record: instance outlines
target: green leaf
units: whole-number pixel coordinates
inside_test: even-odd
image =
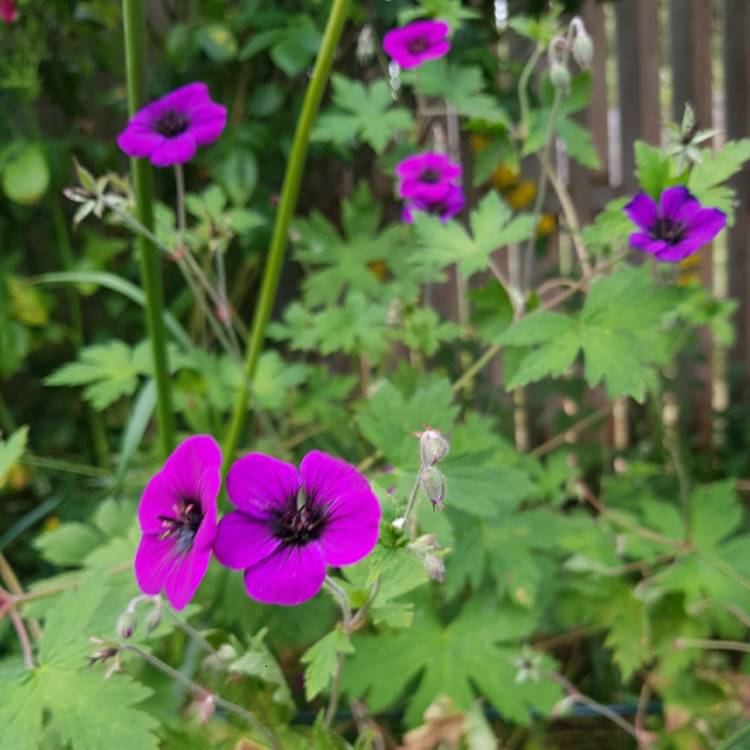
[[[238,206],[246,204],[254,192],[258,177],[258,170],[257,161],[253,152],[246,148],[241,149],[234,149],[216,169],[216,176],[233,203]]]
[[[476,331],[477,336],[484,342],[493,343],[506,330],[513,320],[513,304],[505,288],[497,280],[492,280],[484,287],[469,291],[469,297],[471,304],[471,322]]]
[[[62,366],[44,380],[46,385],[55,386],[70,386],[85,385],[84,396],[96,409],[104,409],[122,397],[132,395],[138,383],[138,376],[141,370],[134,360],[133,351],[123,342],[114,340],[105,344],[90,346],[79,351],[79,360]]]
[[[70,522],[62,525],[55,529],[45,532],[34,541],[34,546],[40,553],[45,560],[57,565],[64,566],[79,565],[88,554],[103,541],[102,537],[89,525],[78,522]]]
[[[533,219],[531,215],[523,214],[513,217],[512,211],[496,192],[488,193],[470,215],[471,235],[456,221],[442,223],[439,218],[420,213],[416,215],[414,224],[422,251],[414,257],[416,265],[445,267],[457,263],[461,273],[467,277],[487,268],[491,253],[509,244],[521,242],[533,235]]]
[[[131,750],[135,747],[145,750],[157,750],[159,744],[155,734],[158,724],[155,719],[135,707],[151,694],[150,689],[140,685],[126,674],[119,674],[110,680],[104,679],[101,669],[87,669],[85,659],[92,649],[88,639],[90,624],[106,595],[106,589],[100,580],[91,577],[77,589],[61,596],[49,610],[39,653],[39,666],[32,671],[0,678],[3,700],[0,704],[0,750],[16,750],[22,747],[39,747],[46,723],[58,735],[61,743],[75,750]]]
[[[729,479],[709,485],[701,486],[694,491],[691,498],[691,540],[698,549],[708,550],[718,548],[726,538],[740,527],[743,517],[742,506],[737,496],[734,480]]]
[[[602,212],[597,215],[593,224],[585,227],[582,232],[582,240],[587,247],[600,249],[623,244],[627,237],[634,229],[634,225],[623,209],[630,199],[629,197],[615,199],[608,203]]]
[[[306,15],[299,15],[289,19],[288,27],[280,31],[278,40],[274,42],[270,52],[270,56],[274,63],[290,77],[296,75],[307,67],[312,61],[319,48],[321,40],[321,35],[311,18]]]
[[[4,163],[2,167],[2,186],[7,197],[17,203],[28,205],[36,203],[42,198],[48,187],[50,178],[48,165],[42,148],[38,144],[17,142],[11,144],[4,152]]]
[[[669,186],[672,175],[672,160],[662,149],[652,146],[643,141],[637,141],[634,146],[636,167],[636,176],[642,189],[657,201],[663,190]]]
[[[421,64],[417,69],[403,75],[405,82],[412,84],[421,95],[429,97],[441,97],[446,99],[455,109],[458,114],[496,124],[509,125],[510,121],[507,113],[500,105],[497,99],[484,91],[487,87],[481,68],[477,66],[460,66],[444,58]]]
[[[475,699],[475,687],[509,720],[528,725],[532,719],[531,710],[547,715],[562,696],[560,688],[549,678],[518,683],[516,661],[520,651],[497,644],[527,637],[533,630],[535,622],[527,613],[512,607],[495,608],[487,601],[474,600],[445,626],[426,604],[417,607],[413,625],[409,630],[354,637],[356,653],[348,660],[343,682],[346,691],[351,697],[367,698],[370,710],[378,712],[395,703],[416,678],[418,686],[409,694],[406,720],[410,727],[418,723],[424,711],[439,695],[444,694],[453,700],[459,710],[468,710]],[[548,671],[554,671],[554,662],[544,655],[541,660]]]
[[[727,180],[741,170],[746,161],[750,160],[750,137],[736,141],[730,141],[718,152],[707,149],[701,151],[701,161],[693,167],[688,180],[688,189],[705,205],[716,207],[728,214],[730,225],[733,221],[734,209],[734,191],[721,185]]]
[[[354,648],[348,635],[341,628],[337,627],[308,649],[301,657],[302,663],[307,665],[305,669],[305,691],[306,699],[310,701],[328,687],[337,670],[339,654],[354,654]]]
[[[240,657],[229,665],[230,672],[239,672],[256,678],[275,687],[273,697],[275,701],[285,706],[294,707],[292,695],[283,673],[278,663],[266,644],[264,639],[268,628],[264,628],[252,638],[247,651]]]
[[[343,144],[348,144],[356,138],[370,145],[376,153],[380,154],[397,132],[410,129],[412,125],[411,114],[403,107],[393,107],[393,99],[387,82],[378,79],[370,87],[339,74],[334,74],[332,78],[334,107],[327,110],[321,114],[313,130],[312,136],[313,140]]]
[[[23,426],[14,431],[6,440],[0,439],[0,488],[5,482],[9,471],[22,457],[26,449],[28,438],[29,426]]]

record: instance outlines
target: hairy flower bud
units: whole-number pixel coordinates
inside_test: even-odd
[[[408,548],[417,553],[433,553],[444,549],[439,543],[436,536],[433,534],[425,534],[420,536],[408,545]]]
[[[116,626],[116,631],[119,637],[123,639],[128,639],[133,635],[138,624],[135,611],[128,608],[119,616]]]
[[[445,566],[443,560],[435,555],[432,554],[428,554],[423,557],[423,563],[425,571],[430,578],[440,583],[443,583],[445,575]]]
[[[586,69],[590,67],[593,59],[594,51],[593,41],[585,30],[577,32],[572,44],[572,53],[579,66]]]
[[[433,466],[429,466],[422,471],[420,475],[420,483],[423,490],[433,505],[441,510],[445,508],[446,486],[446,481],[444,476],[440,470]]]
[[[149,614],[146,623],[147,632],[150,633],[157,628],[161,621],[162,617],[162,602],[160,597],[154,597],[154,606],[152,610]]]
[[[571,80],[570,72],[566,66],[559,62],[553,62],[550,67],[549,76],[554,87],[559,90],[566,91],[570,88]]]
[[[420,441],[420,456],[422,467],[430,467],[444,459],[449,450],[449,442],[440,431],[433,429],[428,429],[418,434]]]

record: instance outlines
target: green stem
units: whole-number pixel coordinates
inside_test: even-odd
[[[418,497],[420,486],[420,481],[422,473],[422,467],[420,467],[411,490],[404,513],[403,519],[404,523],[404,528],[412,539],[416,534],[416,517],[412,521],[411,517],[414,511]]]
[[[157,412],[162,453],[166,456],[173,450],[175,443],[175,426],[163,314],[164,307],[160,259],[158,249],[143,236],[137,236],[136,243],[138,252],[141,279],[146,299],[146,325],[151,345],[157,394]],[[129,115],[133,116],[145,101],[146,32],[144,0],[123,0],[124,33]],[[131,159],[131,168],[138,221],[152,232],[154,225],[153,207],[154,203],[152,169],[145,159]]]
[[[750,740],[750,722],[749,722],[726,740],[716,747],[716,750],[741,750],[742,747],[746,747],[745,740]]]
[[[322,43],[306,93],[297,125],[286,171],[268,255],[245,358],[244,372],[224,446],[224,474],[232,462],[242,431],[248,406],[248,396],[262,348],[278,285],[286,247],[289,228],[296,206],[312,128],[329,76],[334,56],[349,9],[349,0],[333,0]]]

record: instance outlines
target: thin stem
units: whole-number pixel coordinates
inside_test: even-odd
[[[11,606],[14,606],[18,597],[24,595],[24,590],[10,563],[2,552],[0,552],[0,577],[7,588],[11,595]],[[38,641],[42,636],[41,628],[36,620],[29,620],[29,628],[34,639]]]
[[[750,722],[748,722],[734,734],[715,748],[715,750],[741,750],[742,747],[746,747],[745,741],[750,737]]]
[[[613,722],[637,741],[640,748],[641,742],[637,732],[633,726],[623,718],[607,707],[582,693],[576,688],[574,684],[561,674],[557,673],[551,673],[551,678],[563,687],[570,699],[575,702],[587,705],[599,714]]]
[[[143,236],[136,238],[142,284],[146,298],[146,322],[152,353],[157,395],[157,411],[161,449],[164,456],[170,454],[176,442],[176,436],[163,311],[164,306],[160,258],[156,247]],[[144,103],[146,90],[146,30],[144,0],[123,0],[124,33],[129,115],[133,116]],[[152,232],[154,225],[153,207],[154,203],[152,170],[146,159],[130,159],[138,222]]]
[[[611,405],[607,404],[599,409],[583,418],[579,421],[563,432],[557,435],[533,449],[530,453],[531,456],[538,457],[545,455],[556,448],[574,438],[607,415],[611,412]]]
[[[10,618],[16,631],[23,655],[24,664],[29,671],[35,668],[33,653],[29,637],[22,619],[16,610],[11,607],[9,611]]]
[[[215,656],[218,656],[218,651],[194,628],[185,620],[182,619],[167,605],[166,610],[176,623],[178,628],[182,630],[186,635],[196,642],[201,648]]]
[[[528,128],[529,102],[528,89],[530,78],[544,50],[543,45],[537,45],[523,69],[519,78],[518,89],[520,112],[520,121],[523,128]]]
[[[687,638],[680,638],[674,642],[675,648],[693,648],[711,650],[715,650],[734,651],[746,653],[750,653],[750,644],[738,641],[724,640],[699,639]]]
[[[174,164],[176,195],[177,221],[178,241],[178,252],[183,245],[185,240],[186,224],[185,197],[185,187],[184,172],[182,164]]]
[[[348,601],[348,597],[344,589],[339,586],[334,579],[329,576],[325,576],[325,585],[337,601],[342,613],[342,617],[346,626],[349,624],[352,618],[352,612]]]
[[[25,454],[21,459],[20,463],[54,471],[66,472],[94,478],[104,478],[112,476],[111,470],[70,462],[64,460],[42,457],[29,454]]]
[[[345,655],[343,652],[338,652],[336,668],[331,684],[331,689],[329,703],[326,710],[324,718],[324,725],[328,730],[331,727],[336,714],[339,699],[341,678],[342,678]]]
[[[255,730],[276,750],[284,750],[282,745],[273,733],[261,724],[252,712],[215,694],[207,688],[199,684],[153,655],[137,646],[127,643],[121,643],[118,648],[123,652],[129,651],[138,655],[156,669],[187,687],[193,693],[199,695],[211,695],[216,705],[244,720]]]
[[[411,518],[415,508],[419,493],[421,475],[422,471],[420,467],[409,495],[403,517],[404,527],[408,529],[410,535],[413,539],[416,533],[416,519]]]
[[[289,228],[297,203],[311,132],[329,76],[335,52],[349,9],[349,0],[333,0],[322,42],[305,96],[296,129],[284,180],[269,251],[245,357],[244,374],[236,399],[233,413],[224,446],[224,475],[233,460],[241,435],[248,409],[248,399],[275,299],[285,254]]]

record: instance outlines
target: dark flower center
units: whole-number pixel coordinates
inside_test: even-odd
[[[175,540],[175,549],[180,554],[184,554],[190,551],[195,537],[205,516],[200,501],[190,498],[183,498],[172,506],[173,516],[159,515],[159,519],[162,523],[163,530],[159,537],[160,540],[171,539]]]
[[[154,126],[156,131],[160,134],[166,137],[175,137],[183,133],[188,129],[190,122],[188,117],[184,114],[175,110],[171,109],[164,112],[156,121]]]
[[[654,239],[660,239],[670,244],[676,244],[683,240],[686,234],[686,228],[684,224],[668,217],[664,217],[658,219],[651,233]]]
[[[441,175],[437,170],[433,169],[427,169],[421,173],[421,182],[429,184],[438,184],[441,180]]]
[[[407,47],[410,53],[415,54],[419,54],[425,52],[429,48],[429,44],[426,38],[422,37],[418,37],[408,42]]]
[[[272,524],[272,534],[286,546],[302,546],[321,537],[328,521],[328,513],[326,508],[318,503],[314,503],[307,499],[300,505],[296,497],[290,499],[285,509],[277,512]]]

